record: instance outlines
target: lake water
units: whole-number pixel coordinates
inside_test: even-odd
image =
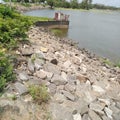
[[[120,61],[120,12],[110,11],[88,11],[70,10],[53,10],[45,9],[43,10],[35,10],[24,13],[26,15],[34,16],[51,17],[51,18],[54,17],[54,13],[58,11],[65,13],[70,15],[70,19],[69,17],[70,23],[69,28],[67,34],[66,32],[66,37],[67,37],[76,41],[79,42],[79,46],[82,48],[85,48],[90,51],[100,56],[105,57],[110,59],[111,61],[116,62]]]

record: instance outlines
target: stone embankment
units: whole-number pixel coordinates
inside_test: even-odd
[[[28,33],[30,44],[22,44],[16,52],[17,56],[18,56],[15,65],[16,68],[15,71],[17,75],[17,80],[15,83],[8,85],[7,89],[8,89],[6,93],[0,98],[0,108],[2,115],[1,120],[9,120],[13,119],[18,120],[24,119],[25,120],[120,120],[120,68],[112,68],[107,65],[103,64],[97,57],[93,56],[84,50],[77,49],[71,41],[64,39],[58,38],[52,35],[43,28],[32,27]],[[46,85],[50,94],[51,99],[47,105],[47,109],[45,112],[43,106],[35,105],[37,104],[32,103],[32,99],[28,93],[28,86],[31,84],[39,85],[44,84]],[[17,95],[17,100],[13,101],[9,99],[12,94]]]
[[[46,6],[38,4],[39,5],[35,4],[28,4],[28,7],[27,5],[25,6],[18,3],[14,3],[16,4],[12,3],[11,6],[16,8],[16,10],[22,13],[26,11],[34,10],[45,9],[49,8],[49,6]],[[8,4],[10,4],[9,2]]]

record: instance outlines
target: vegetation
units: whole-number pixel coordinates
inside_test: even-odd
[[[15,80],[15,76],[13,72],[13,68],[11,64],[10,65],[9,57],[7,56],[2,52],[0,52],[0,91],[2,92],[3,91],[5,86],[6,86],[7,82],[14,81]]]
[[[28,31],[29,27],[35,22],[39,20],[48,20],[48,18],[46,18],[30,17],[21,15],[13,9],[11,9],[7,6],[3,5],[0,5],[0,92],[2,92],[7,84],[7,82],[13,81],[15,80],[15,76],[13,72],[13,67],[11,63],[10,57],[7,55],[6,54],[9,49],[9,51],[15,49],[21,41],[23,41],[27,40],[27,36],[26,31]]]
[[[49,99],[49,95],[46,87],[45,86],[45,85],[38,86],[36,85],[31,85],[29,88],[29,92],[33,99],[33,100],[39,104],[44,103],[42,102],[47,102]]]

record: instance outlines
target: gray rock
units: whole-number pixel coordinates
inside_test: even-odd
[[[29,80],[29,76],[25,73],[27,72],[22,72],[18,74],[20,75],[19,76],[20,80],[26,81]]]
[[[57,86],[55,84],[52,84],[48,85],[49,92],[52,94],[55,94],[56,92]]]
[[[34,73],[35,68],[34,70],[34,64],[30,58],[28,61],[28,70],[33,73]]]
[[[58,74],[59,76],[61,72],[57,66],[51,63],[48,63],[44,65],[44,70],[48,72],[52,72],[54,74]]]
[[[37,71],[36,71],[35,75],[39,78],[42,79],[46,79],[47,77],[47,75],[45,71],[41,70]]]
[[[72,101],[75,101],[75,99],[74,95],[73,95],[69,92],[62,90],[62,92],[66,98],[67,98]]]
[[[111,119],[104,115],[102,117],[103,120],[111,120]],[[116,120],[116,119],[115,118],[115,120]]]
[[[108,118],[112,119],[112,117],[113,111],[107,107],[106,106],[104,110],[105,112],[108,117]]]
[[[43,52],[41,51],[37,52],[31,56],[33,57],[31,58],[41,59],[45,59],[45,56]]]
[[[51,103],[49,108],[51,112],[52,116],[52,119],[55,120],[74,120],[72,114],[69,110],[69,109],[66,108],[61,105],[55,103]]]
[[[95,111],[89,110],[89,113],[88,113],[91,119],[92,120],[102,120],[99,116],[99,115],[94,112]]]
[[[103,110],[105,106],[105,104],[95,103],[91,103],[90,105],[90,109],[94,111],[99,113],[99,114],[103,115],[105,113],[101,110]]]
[[[120,120],[120,112],[116,114],[113,114],[113,120]]]
[[[48,80],[52,80],[50,79],[52,78],[54,74],[51,72],[46,72],[47,78]]]
[[[74,93],[76,89],[76,86],[68,83],[65,85],[65,89],[66,91]]]
[[[41,68],[42,68],[43,64],[45,64],[45,60],[43,59],[35,59],[34,62],[35,69],[38,70]]]
[[[82,118],[82,120],[90,120],[89,115],[88,114],[84,114]]]
[[[99,101],[105,103],[105,105],[109,106],[110,104],[110,99],[104,99],[98,98]]]
[[[35,85],[41,85],[42,84],[42,80],[39,78],[34,76],[30,78],[28,82],[28,86],[30,83],[30,85],[34,84]]]
[[[65,99],[66,99],[64,95],[60,93],[56,93],[53,98],[54,100],[55,101],[61,104],[62,103],[63,103]]]
[[[120,102],[116,102],[116,107],[120,109]]]
[[[33,54],[33,49],[29,48],[22,48],[21,51],[23,56],[29,56]]]
[[[17,81],[14,85],[17,91],[20,95],[24,94],[28,92],[28,89],[25,87],[26,86],[18,82]]]
[[[56,74],[56,76],[55,74],[51,80],[51,82],[57,85],[64,85],[68,82],[66,80],[59,75]]]
[[[110,105],[109,107],[113,112],[113,114],[117,114],[120,113],[120,109],[118,108],[114,105]]]

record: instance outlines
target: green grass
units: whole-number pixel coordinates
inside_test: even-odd
[[[36,103],[41,104],[44,102],[44,103],[48,102],[49,98],[50,98],[49,95],[49,94],[45,85],[37,86],[39,85],[31,85],[29,88],[29,92],[33,99]]]

